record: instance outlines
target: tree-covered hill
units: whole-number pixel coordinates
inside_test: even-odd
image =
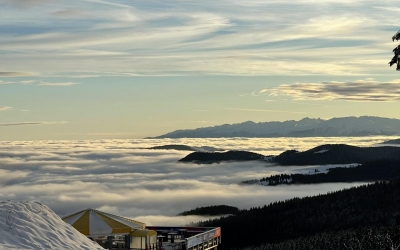
[[[244,151],[211,152],[193,152],[178,161],[185,162],[208,163],[226,161],[241,161],[264,160],[281,165],[318,165],[339,164],[364,163],[381,160],[400,161],[400,147],[389,146],[375,147],[360,147],[341,144],[329,144],[325,145],[322,145],[303,152],[292,150],[286,151],[277,156],[266,156],[256,153]]]
[[[202,207],[194,209],[189,211],[185,211],[177,215],[185,216],[190,215],[220,215],[237,214],[239,211],[240,210],[236,207],[225,205],[214,205],[212,206]]]
[[[397,226],[373,226],[337,231],[326,232],[306,237],[302,237],[295,239],[273,244],[263,244],[258,246],[247,247],[241,250],[286,250],[291,249],[295,250],[299,249],[304,250],[318,250],[322,249],[327,250],[347,250],[351,249],[358,250],[389,250],[400,249],[400,226],[396,225]]]
[[[259,183],[268,186],[273,186],[283,184],[312,184],[334,182],[363,182],[374,181],[391,180],[400,177],[400,161],[379,160],[377,161],[367,162],[367,163],[353,167],[340,167],[328,169],[327,173],[299,174],[300,173],[274,175],[260,179]],[[244,181],[243,183],[253,184],[255,181]]]
[[[177,144],[168,144],[170,145],[166,145],[154,146],[147,149],[162,150],[169,150],[188,151],[209,152],[220,151],[225,151],[222,149],[216,148],[208,146],[192,146]]]
[[[302,152],[291,150],[286,151],[274,158],[273,161],[281,165],[315,165],[338,164],[363,163],[380,160],[393,160],[400,161],[400,147],[391,147],[387,146],[381,147],[359,147],[342,144],[329,144],[327,145],[322,145],[306,151]]]
[[[400,144],[400,139],[393,139],[395,140],[390,140],[380,143],[383,144]]]
[[[298,239],[300,237],[309,237],[324,233],[340,232],[344,230],[356,230],[371,226],[376,227],[380,226],[385,227],[395,225],[400,215],[400,180],[382,182],[316,196],[303,198],[294,198],[289,200],[272,203],[263,207],[254,208],[247,210],[242,210],[236,215],[225,217],[199,223],[203,226],[220,226],[222,230],[224,241],[219,249],[238,249],[254,245],[279,243],[285,241]],[[317,247],[305,249],[321,249]]]
[[[172,145],[167,145],[155,146],[148,149],[156,149],[167,150],[171,150],[188,151],[194,151],[196,150],[191,147],[186,145],[180,145],[170,144]]]
[[[259,160],[263,160],[265,156],[263,155],[251,152],[243,151],[228,151],[226,152],[194,152],[179,160],[180,162],[184,162],[207,163],[211,163],[225,161],[244,161]]]

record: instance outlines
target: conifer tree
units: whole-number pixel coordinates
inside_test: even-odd
[[[390,67],[391,66],[394,64],[396,64],[396,70],[400,71],[400,57],[399,59],[400,53],[400,45],[399,45],[393,49],[393,51],[394,55],[392,59],[389,63]],[[392,41],[396,40],[396,41],[400,40],[400,31],[399,31],[392,37]]]

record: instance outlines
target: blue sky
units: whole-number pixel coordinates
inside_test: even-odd
[[[287,1],[244,0],[196,1],[173,0],[169,1],[35,0],[0,0],[0,136],[0,140],[134,138],[158,135],[175,129],[200,127],[251,120],[255,121],[290,120],[306,117],[322,118],[369,115],[400,118],[398,110],[400,100],[400,74],[388,66],[395,45],[390,39],[400,27],[398,1],[319,1],[309,0]]]

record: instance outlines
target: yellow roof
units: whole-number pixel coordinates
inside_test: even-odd
[[[120,234],[128,234],[137,229],[144,229],[146,225],[143,223],[119,216],[107,213],[97,210],[89,208],[72,214],[61,218],[66,222],[70,224],[76,229],[83,234],[89,236],[100,236]]]
[[[137,229],[130,233],[132,234],[129,235],[136,237],[140,237],[153,236],[157,235],[157,232],[153,230],[141,229]]]

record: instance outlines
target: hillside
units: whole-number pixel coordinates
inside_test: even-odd
[[[194,151],[196,150],[191,147],[186,145],[160,145],[162,146],[157,146],[151,147],[148,149],[165,150],[171,150],[188,151]]]
[[[395,140],[390,140],[380,143],[383,144],[399,144],[400,146],[400,139],[393,139]]]
[[[309,174],[301,174],[297,173],[291,174],[281,174],[263,178],[256,182],[252,180],[242,182],[245,184],[257,184],[267,186],[273,186],[283,184],[312,184],[323,183],[346,182],[363,182],[376,181],[391,180],[400,177],[400,161],[379,160],[381,161],[374,161],[352,167],[337,167],[328,169],[327,173],[316,172]]]
[[[183,162],[194,162],[200,164],[227,161],[243,161],[262,160],[275,163],[283,166],[288,165],[320,165],[339,164],[364,163],[383,160],[392,161],[400,161],[400,147],[387,146],[381,147],[360,147],[341,144],[325,144],[303,152],[292,150],[286,151],[277,156],[266,156],[256,153],[244,151],[211,152],[193,152],[178,161]]]
[[[274,157],[273,161],[281,165],[316,165],[339,164],[359,163],[363,163],[380,160],[400,161],[400,147],[392,147],[388,146],[380,147],[359,147],[342,144],[338,144],[332,145],[328,144],[326,145],[322,145],[303,152],[299,152],[295,150],[291,150],[284,152],[278,156]]]
[[[209,152],[220,151],[224,151],[224,150],[212,147],[207,146],[203,146],[197,147],[184,145],[174,144],[169,144],[171,145],[166,145],[156,146],[148,148],[148,149],[161,150],[171,150],[186,151],[190,151]]]
[[[92,241],[65,222],[48,207],[36,202],[25,202],[3,201],[0,204],[0,211],[2,215],[0,218],[0,249],[22,249],[26,250],[35,249],[70,249],[97,250],[104,249]]]
[[[183,212],[177,215],[183,216],[194,215],[206,216],[211,215],[215,216],[220,215],[237,214],[240,210],[236,207],[229,206],[225,205],[214,205],[212,206],[202,207]]]
[[[306,237],[302,237],[295,239],[273,244],[265,244],[254,247],[247,247],[241,250],[286,250],[291,249],[312,250],[321,249],[344,250],[354,249],[363,250],[392,250],[397,249],[400,244],[400,226],[396,225],[391,226],[372,226],[362,227],[354,229],[326,232]]]
[[[262,122],[256,123],[251,121],[235,124],[227,124],[210,127],[182,130],[178,130],[153,138],[208,138],[231,137],[320,137],[337,137],[344,136],[349,137],[354,136],[387,135],[400,135],[400,120],[386,118],[365,116],[353,117],[333,118],[328,120],[307,118],[297,121],[292,120],[281,122],[276,121],[270,122]]]
[[[264,160],[265,156],[263,155],[251,152],[243,151],[229,151],[225,152],[195,152],[191,153],[178,161],[183,162],[192,162],[200,164],[205,163],[212,163],[226,161],[245,161],[260,160]]]
[[[298,245],[309,245],[305,248],[265,248],[269,249],[327,249],[318,247],[317,238],[326,234],[333,236],[336,234],[336,239],[320,238],[327,245],[336,243],[328,240],[347,240],[341,241],[336,244],[348,244],[352,241],[359,241],[368,236],[360,234],[356,237],[350,237],[353,233],[368,231],[367,227],[372,227],[377,231],[381,227],[391,230],[400,230],[394,227],[400,220],[400,180],[382,182],[316,196],[312,197],[298,198],[272,203],[263,207],[253,208],[246,210],[242,210],[236,215],[200,222],[200,226],[220,226],[223,231],[224,243],[218,248],[222,250],[244,248],[252,245],[257,246],[263,244],[279,244],[283,246],[287,243],[298,240]],[[377,249],[375,248],[354,248],[358,249]],[[379,249],[391,249],[383,247]]]

